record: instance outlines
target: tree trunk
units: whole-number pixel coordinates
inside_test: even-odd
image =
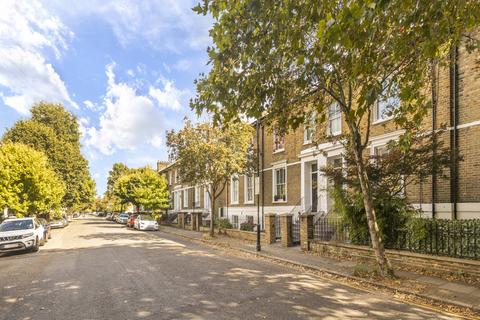
[[[215,199],[212,199],[214,197],[211,197],[211,215],[210,225],[210,229],[209,233],[210,237],[214,237],[214,226],[215,208]]]
[[[380,235],[380,231],[377,223],[375,211],[368,176],[365,168],[363,156],[361,149],[355,145],[353,146],[359,180],[363,196],[364,205],[367,218],[369,231],[371,239],[372,245],[379,268],[380,276],[394,276],[393,270],[388,260],[385,255],[385,249]]]

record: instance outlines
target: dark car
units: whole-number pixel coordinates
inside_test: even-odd
[[[131,215],[130,215],[128,219],[126,224],[128,228],[129,227],[132,228],[134,227],[135,219],[137,218],[138,214],[133,214]]]
[[[49,222],[47,222],[47,220],[43,218],[38,218],[39,222],[40,222],[44,229],[44,238],[46,243],[49,240],[47,239],[51,239],[51,227]]]

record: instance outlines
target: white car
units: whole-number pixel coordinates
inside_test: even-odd
[[[20,218],[16,219],[8,219],[0,224],[0,252],[4,252],[24,250],[39,251],[39,246],[45,244],[44,233],[44,229],[40,222],[35,218]]]
[[[157,221],[154,220],[151,216],[147,215],[138,215],[134,223],[134,228],[140,230],[152,230],[156,231],[159,229]]]

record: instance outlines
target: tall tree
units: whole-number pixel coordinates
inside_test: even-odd
[[[147,210],[156,210],[168,207],[169,199],[169,194],[166,181],[164,177],[159,175],[156,171],[150,168],[142,168],[133,170],[129,173],[122,175],[116,181],[114,187],[114,194],[125,204],[130,203],[137,207],[137,211],[142,207]]]
[[[122,163],[115,163],[110,171],[107,180],[107,187],[106,194],[110,196],[113,195],[115,183],[121,176],[126,174],[130,172],[131,170],[128,166]]]
[[[210,123],[201,123],[194,126],[190,121],[186,121],[184,127],[178,132],[171,131],[167,135],[167,145],[170,150],[170,159],[175,162],[178,172],[181,181],[194,185],[205,185],[210,198],[211,208],[210,235],[214,237],[214,226],[216,215],[215,202],[221,194],[232,175],[244,173],[248,168],[249,163],[248,155],[253,129],[250,125],[242,122],[230,123],[223,128],[217,127]]]
[[[51,166],[63,181],[66,187],[66,191],[62,201],[63,206],[71,210],[77,210],[86,207],[93,202],[95,193],[95,184],[89,173],[88,162],[81,153],[79,139],[80,135],[77,121],[73,115],[66,111],[59,105],[52,105],[45,103],[36,104],[32,109],[32,118],[27,120],[21,120],[16,122],[13,127],[4,134],[2,140],[6,142],[14,142],[28,145],[39,151],[43,152],[47,156]]]
[[[366,169],[366,159],[364,152],[368,144],[373,111],[377,101],[392,101],[392,97],[399,97],[403,103],[394,110],[396,124],[400,126],[411,123],[419,124],[430,106],[425,85],[429,83],[430,67],[433,62],[448,63],[448,51],[465,39],[474,47],[475,42],[468,33],[477,25],[480,8],[477,0],[437,0],[427,1],[401,0],[381,1],[367,0],[349,1],[314,0],[254,1],[203,0],[195,9],[199,14],[211,14],[216,21],[210,32],[215,46],[208,49],[212,70],[197,81],[197,95],[191,105],[199,112],[211,111],[216,121],[228,121],[241,115],[257,118],[265,114],[265,121],[274,123],[281,129],[297,128],[312,110],[317,111],[320,123],[326,120],[329,105],[338,104],[346,124],[350,151],[354,157],[368,223],[372,246],[382,275],[390,274],[392,270],[385,254],[376,219],[370,182]],[[413,132],[407,132],[401,139],[403,146],[408,147]]]
[[[7,207],[15,212],[16,216],[29,216],[35,214],[42,214],[51,215],[59,211],[64,191],[64,185],[49,165],[46,156],[42,153],[37,151],[32,148],[21,144],[7,143],[0,146],[0,208]]]

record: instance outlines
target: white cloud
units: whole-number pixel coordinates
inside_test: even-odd
[[[157,49],[178,52],[185,48],[204,50],[212,43],[209,37],[208,30],[212,23],[212,19],[208,16],[198,15],[190,9],[198,4],[198,0],[145,0],[141,1],[133,0],[86,0],[73,2],[69,1],[57,0],[48,2],[48,5],[60,11],[64,14],[73,17],[80,15],[91,15],[96,16],[105,21],[111,28],[120,44],[125,47],[139,39],[146,42],[152,47]]]
[[[190,95],[190,92],[187,90],[181,90],[177,89],[172,81],[165,79],[161,78],[158,82],[162,83],[164,89],[156,88],[150,85],[149,91],[149,95],[155,99],[160,107],[175,110],[180,110],[182,106],[182,100]]]
[[[147,144],[156,147],[161,143],[164,132],[163,116],[160,110],[155,104],[150,97],[137,94],[136,89],[125,83],[116,83],[114,71],[115,64],[111,64],[106,66],[107,84],[107,91],[103,103],[105,109],[104,113],[100,116],[98,129],[94,127],[88,128],[86,132],[86,145],[96,147],[102,154],[112,154],[118,149],[133,150],[140,146]]]
[[[53,102],[63,102],[78,109],[77,104],[72,100],[64,83],[53,67],[45,58],[44,51],[49,48],[58,59],[67,47],[67,43],[74,34],[57,18],[46,11],[37,0],[27,1],[4,0],[0,2],[0,56],[0,96],[6,104],[21,113],[26,114],[33,103],[40,100],[47,100]]]
[[[186,59],[183,59],[178,61],[173,65],[173,69],[181,71],[185,71],[189,69],[190,68],[192,64],[191,61],[190,61]]]

